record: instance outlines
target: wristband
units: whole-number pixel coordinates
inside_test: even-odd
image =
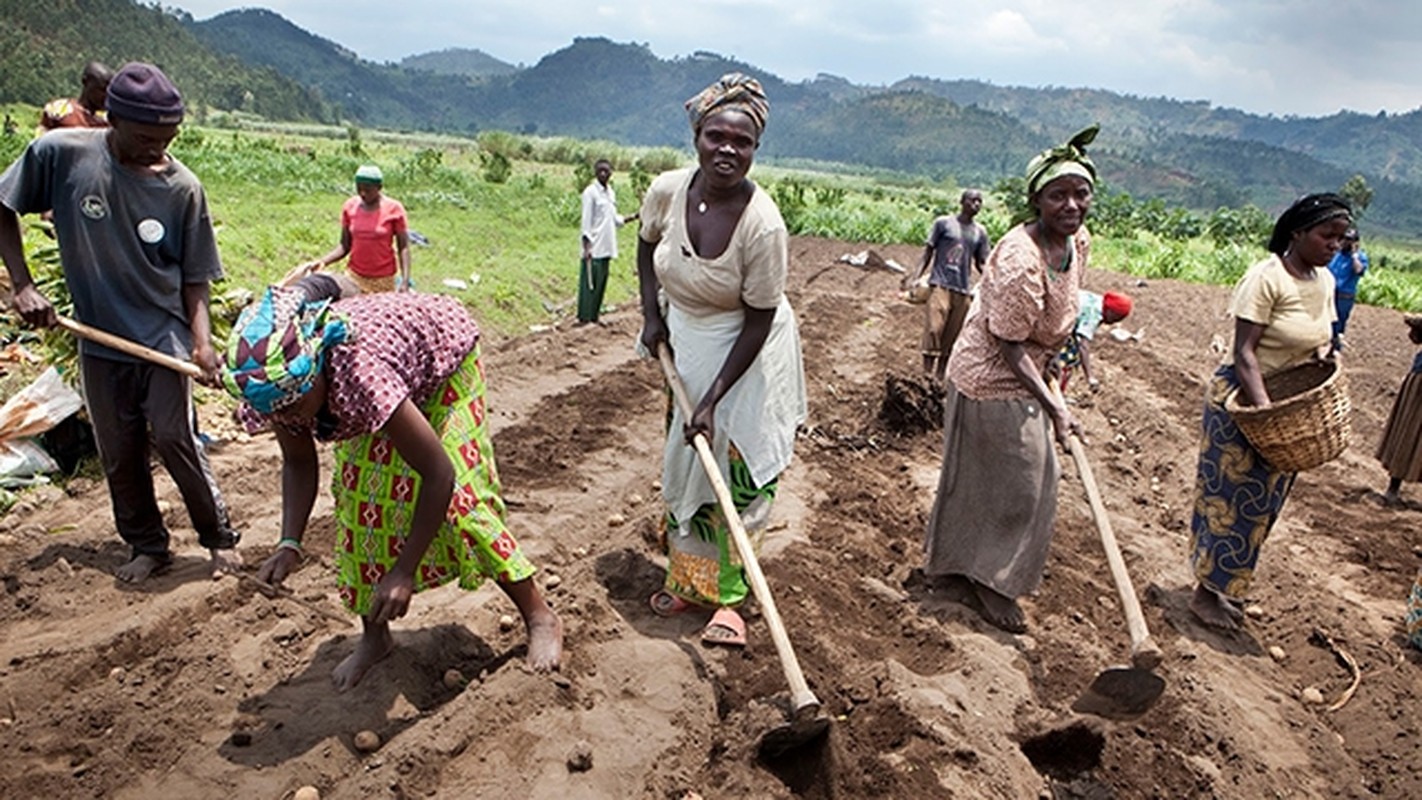
[[[299,556],[303,556],[303,551],[301,541],[293,538],[281,538],[277,545],[277,549],[287,549],[293,551]]]

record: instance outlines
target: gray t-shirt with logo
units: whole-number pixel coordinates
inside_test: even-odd
[[[193,339],[182,295],[182,286],[221,280],[223,273],[203,189],[194,174],[170,155],[168,167],[156,172],[141,172],[121,166],[108,149],[105,129],[68,129],[49,132],[32,141],[22,156],[0,175],[0,203],[20,214],[53,210],[62,266],[79,321],[178,358],[189,357]],[[136,361],[135,357],[83,340],[80,351],[87,355],[119,361]]]
[[[986,262],[991,250],[988,234],[982,225],[972,221],[965,227],[956,216],[942,216],[935,219],[926,244],[934,249],[933,265],[929,281],[930,285],[942,287],[966,295],[970,290],[971,269],[975,261],[979,268]]]

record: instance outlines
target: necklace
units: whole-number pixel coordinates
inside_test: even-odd
[[[1068,236],[1063,251],[1061,261],[1059,265],[1048,264],[1047,276],[1051,281],[1055,281],[1059,274],[1067,272],[1071,267],[1074,249],[1074,236]],[[1045,237],[1041,232],[1040,228],[1034,231],[1037,243],[1045,259],[1049,258],[1049,250]]]

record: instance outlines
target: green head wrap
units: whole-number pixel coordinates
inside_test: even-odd
[[[1084,178],[1094,186],[1096,179],[1096,168],[1085,152],[1085,147],[1093,142],[1100,128],[1100,124],[1093,124],[1074,135],[1067,143],[1041,152],[1030,161],[1026,170],[1026,185],[1027,195],[1030,199],[1042,187],[1054,179],[1066,175],[1077,175]]]

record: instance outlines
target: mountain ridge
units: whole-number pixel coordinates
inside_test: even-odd
[[[1102,89],[1003,87],[980,80],[912,76],[886,86],[862,86],[825,71],[809,80],[790,82],[748,63],[705,50],[667,59],[654,55],[647,44],[584,36],[526,66],[512,66],[481,50],[445,48],[380,65],[265,8],[235,9],[201,21],[173,9],[150,8],[127,0],[56,0],[57,5],[95,7],[113,29],[177,24],[187,36],[175,46],[187,60],[210,66],[176,71],[175,77],[201,104],[252,111],[276,119],[309,119],[375,127],[468,134],[494,129],[526,134],[602,139],[637,146],[690,147],[682,101],[725,72],[743,70],[759,77],[772,101],[772,114],[761,152],[764,158],[845,163],[985,187],[1018,174],[1029,157],[1094,121],[1104,125],[1094,151],[1106,183],[1137,198],[1162,200],[1200,211],[1249,202],[1274,212],[1306,190],[1336,189],[1353,174],[1362,174],[1375,192],[1367,223],[1408,236],[1422,229],[1422,110],[1371,116],[1347,112],[1317,118],[1261,116],[1196,100],[1124,95]],[[0,66],[40,64],[52,39],[74,40],[41,4],[0,0]],[[23,77],[0,68],[0,98],[43,102],[63,70],[31,68]],[[215,64],[240,65],[225,82]],[[144,52],[128,39],[109,48]],[[78,60],[81,53],[71,42],[65,56]]]

